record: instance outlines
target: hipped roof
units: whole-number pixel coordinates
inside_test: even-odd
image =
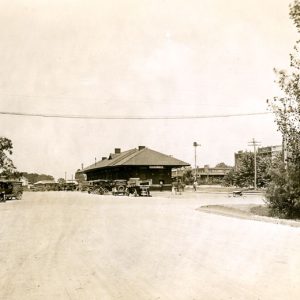
[[[39,181],[35,183],[34,184],[34,185],[43,184],[52,184],[56,182],[52,180],[42,180],[40,181]]]
[[[110,154],[109,158],[99,161],[94,164],[87,167],[80,172],[84,172],[83,173],[91,171],[97,169],[108,168],[120,166],[167,166],[178,167],[189,166],[189,164],[175,158],[153,150],[146,147],[140,150],[135,148],[130,150],[125,151],[118,154]]]

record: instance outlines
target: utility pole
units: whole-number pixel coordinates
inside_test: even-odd
[[[291,100],[289,100],[289,106],[287,109],[287,105],[286,101],[283,102],[284,110],[283,108],[284,118],[284,122],[283,126],[284,126],[282,146],[283,150],[283,160],[285,168],[285,170],[288,170],[288,137],[287,130],[289,117],[288,113],[293,113],[293,109],[291,105]]]
[[[256,191],[257,187],[257,171],[256,154],[256,146],[259,146],[260,144],[260,142],[258,142],[253,138],[248,144],[249,146],[253,146],[254,148],[254,188]]]
[[[67,179],[66,180],[67,176],[67,172],[65,172],[65,183]]]
[[[276,110],[280,117],[283,118],[283,122],[282,141],[282,156],[284,165],[286,172],[288,169],[288,142],[289,144],[287,129],[288,131],[288,123],[291,122],[290,113],[295,113],[294,107],[293,106],[292,99],[288,98],[279,98],[280,102],[282,103],[283,107],[279,107],[273,106],[273,110]]]
[[[200,146],[202,145],[197,143],[198,142],[193,142],[194,150],[195,166],[195,179],[197,182],[197,153],[196,149],[199,145]]]

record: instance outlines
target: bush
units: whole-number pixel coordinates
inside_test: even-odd
[[[300,218],[300,176],[299,167],[295,165],[289,165],[287,171],[282,163],[276,168],[272,169],[271,174],[272,179],[267,189],[266,196],[266,203],[268,204],[272,216],[277,216],[281,218]]]

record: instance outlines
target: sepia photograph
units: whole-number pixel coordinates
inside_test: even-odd
[[[0,300],[299,300],[300,295],[300,0],[51,0],[0,0]]]

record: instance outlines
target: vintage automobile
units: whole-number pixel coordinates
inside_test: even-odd
[[[33,191],[37,192],[54,191],[58,191],[59,189],[59,184],[51,180],[41,180],[43,181],[39,181],[35,183],[34,183],[30,190]]]
[[[138,178],[130,178],[128,182],[127,183],[127,195],[142,196],[150,197],[150,189],[151,181],[149,180],[141,180]]]
[[[78,190],[82,192],[89,192],[90,187],[90,183],[87,181],[82,181],[80,182],[79,182],[78,186]]]
[[[112,188],[111,187],[111,182],[108,180],[104,180],[100,179],[98,180],[93,180],[89,182],[87,191],[89,192],[87,193],[97,194],[101,195],[106,194],[110,192]]]
[[[13,199],[20,200],[22,197],[23,192],[22,183],[18,181],[8,180],[0,180],[0,202],[5,202],[6,200]]]
[[[119,180],[113,180],[112,185],[112,194],[115,195],[127,195],[127,181],[122,179],[117,179]]]
[[[151,180],[141,180],[138,178],[130,178],[128,181],[124,179],[110,180],[103,179],[93,180],[85,182],[85,184],[81,186],[81,191],[86,191],[90,194],[97,194],[101,195],[110,194],[110,193],[115,196],[119,195],[120,196],[130,195],[137,196],[150,196],[150,192],[149,189],[151,184]]]
[[[235,197],[242,197],[243,195],[243,191],[241,190],[235,190],[232,192],[232,196]]]
[[[63,183],[59,183],[58,186],[58,190],[61,191],[75,191],[77,187],[75,182],[67,182]]]

